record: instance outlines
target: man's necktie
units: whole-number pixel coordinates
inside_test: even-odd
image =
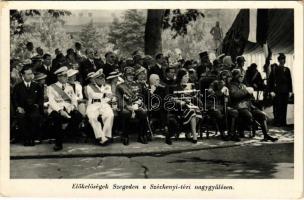
[[[64,91],[65,90],[65,86],[63,84],[62,86],[62,90]]]
[[[76,94],[76,85],[75,84],[71,84],[74,91]]]

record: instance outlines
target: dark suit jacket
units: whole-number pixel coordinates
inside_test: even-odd
[[[46,67],[42,66],[41,67],[37,69],[37,72],[43,73],[47,75],[46,80],[46,85],[48,85],[48,86],[56,82],[57,82],[57,77],[54,73],[53,67],[50,68],[50,71],[44,68]]]
[[[163,69],[158,66],[159,65],[156,65],[152,66],[148,72],[148,80],[151,74],[157,74],[159,77],[162,83],[163,81],[164,83],[164,73]]]
[[[31,112],[37,105],[40,112],[43,113],[43,109],[44,95],[43,88],[35,82],[31,82],[29,90],[25,85],[24,82],[19,82],[15,87],[14,86],[12,99],[14,108],[15,111],[17,107],[22,107],[26,113]]]
[[[57,70],[58,69],[63,66],[67,66],[68,64],[65,58],[65,57],[60,58],[56,57],[56,58],[52,60],[52,66],[51,68],[53,72]]]
[[[207,68],[211,68],[210,69],[212,68],[212,64],[210,63],[203,63],[197,67],[197,76],[200,77],[201,77],[202,74],[205,73]]]
[[[289,68],[285,67],[274,67],[274,68],[271,72],[269,78],[268,86],[268,90],[272,92],[272,91],[276,93],[288,93],[293,91],[292,86],[292,81],[291,74]]]
[[[153,94],[151,93],[150,92],[151,88],[149,85],[148,90],[149,88],[148,93],[146,93],[145,101],[146,105],[150,104],[149,107],[154,106],[156,104],[160,103],[160,105],[159,109],[162,111],[164,111],[163,107],[166,95],[167,92],[166,87],[157,87]]]
[[[84,61],[80,63],[79,69],[80,77],[80,82],[84,84],[85,84],[89,83],[86,81],[87,75],[88,73],[97,71],[98,70],[101,68],[102,68],[102,64],[98,61],[100,60],[93,59],[93,64],[89,59],[85,59]]]
[[[102,68],[103,68],[103,72],[105,75],[106,78],[111,72],[115,71],[116,67],[115,65],[112,65],[108,63],[105,63]]]

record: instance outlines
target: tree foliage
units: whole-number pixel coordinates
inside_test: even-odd
[[[200,18],[204,17],[204,14],[198,10],[194,9],[180,10],[182,9],[175,9],[171,10],[165,10],[163,20],[163,27],[164,29],[168,29],[170,28],[175,33],[171,36],[175,38],[178,36],[185,36],[188,32],[188,25],[190,25],[190,23],[195,21]]]
[[[150,35],[145,37],[145,53],[151,55],[157,52],[162,52],[162,30],[170,29],[172,33],[171,35],[171,39],[175,39],[179,36],[184,37],[188,32],[188,25],[193,22],[200,18],[204,18],[204,14],[200,11],[195,9],[190,9],[186,10],[176,9],[170,10],[160,10],[157,12],[148,12],[146,27],[145,33]],[[158,23],[158,21],[152,19],[162,19],[162,23]],[[153,31],[153,35],[149,34]]]
[[[172,39],[173,35],[177,34],[173,31],[169,29],[164,30],[162,36],[163,40],[162,41],[163,46],[163,50],[165,54],[170,54],[171,59],[170,60],[172,63],[177,62],[178,57],[175,56],[177,56],[175,52],[175,50],[180,51],[183,58],[189,59],[192,58],[197,58],[199,52],[211,49],[211,45],[209,41],[213,39],[209,36],[207,27],[205,23],[202,19],[199,19],[198,21],[192,22],[188,25],[188,29],[187,34],[183,35],[184,36],[179,35],[174,38],[176,39]]]
[[[45,11],[37,10],[10,10],[10,15],[11,31],[11,35],[14,34],[21,34],[26,33],[24,24],[27,17],[39,16],[43,15],[41,14],[46,12]],[[56,19],[60,19],[62,16],[71,15],[71,12],[66,10],[46,10],[50,17],[52,17]]]
[[[65,20],[61,17],[64,15],[58,13],[54,11],[32,11],[26,10],[28,11],[16,11],[23,15],[21,21],[22,19],[22,33],[19,31],[15,32],[16,26],[12,26],[12,21],[11,24],[11,54],[20,57],[24,48],[25,44],[28,42],[33,42],[34,47],[41,47],[46,52],[53,53],[56,48],[65,49],[70,48],[73,43],[69,34],[67,34],[63,27]],[[18,15],[18,13],[14,12],[10,14]]]
[[[120,21],[116,18],[115,18],[110,26],[110,30],[108,38],[108,41],[113,44],[114,44],[114,50],[119,50],[121,55],[125,56],[129,56],[133,51],[138,50],[143,50],[144,46],[144,40],[145,18],[144,13],[138,10],[128,10],[124,13],[122,21]]]
[[[106,52],[113,49],[112,45],[108,43],[107,36],[109,32],[108,28],[105,27],[101,28],[97,27],[93,22],[94,21],[90,21],[88,24],[84,25],[80,32],[78,40],[79,41],[83,44],[84,49],[91,48],[92,48],[99,51],[99,53],[105,54]]]
[[[85,49],[86,48],[95,48],[97,45],[97,41],[100,36],[100,35],[98,31],[96,26],[94,26],[93,21],[89,21],[91,22],[86,25],[84,25],[80,33],[80,39]]]

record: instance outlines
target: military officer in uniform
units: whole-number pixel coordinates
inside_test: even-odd
[[[292,87],[292,79],[291,74],[289,68],[285,66],[286,61],[286,57],[284,53],[280,53],[278,57],[279,66],[273,68],[273,69],[270,74],[269,79],[268,89],[271,93],[271,96],[274,97],[273,111],[274,115],[274,121],[276,126],[286,126],[286,120],[287,110],[288,100],[292,95],[293,88]]]
[[[134,68],[130,67],[126,67],[124,73],[125,77],[125,81],[117,86],[116,93],[118,100],[118,105],[120,112],[121,121],[122,135],[122,141],[124,145],[129,145],[129,139],[127,129],[128,131],[127,124],[131,118],[138,118],[139,130],[138,141],[144,144],[148,143],[146,134],[147,130],[147,111],[145,105],[143,104],[143,100],[141,92],[141,84],[134,82]]]
[[[250,128],[253,132],[253,136],[255,136],[255,131],[253,127],[254,120],[258,121],[261,126],[262,132],[264,137],[262,141],[269,141],[269,140],[273,142],[279,139],[272,137],[268,134],[267,122],[267,118],[266,114],[253,105],[251,101],[253,98],[252,94],[253,92],[253,88],[248,88],[242,83],[244,78],[241,71],[238,69],[234,69],[232,72],[232,79],[231,83],[228,87],[231,100],[231,107],[238,110],[238,122],[240,126],[239,131],[240,136],[243,136],[246,123]]]
[[[100,145],[108,145],[112,138],[112,130],[114,118],[114,114],[112,109],[109,103],[113,97],[112,93],[111,86],[105,83],[105,76],[102,69],[98,70],[98,71],[91,75],[91,83],[86,87],[86,91],[88,96],[88,104],[87,108],[86,113],[89,119],[89,123],[90,123],[94,131],[95,137]],[[98,120],[98,117],[101,115],[103,126],[101,124]]]
[[[244,75],[245,77],[246,71],[244,69],[245,63],[246,61],[244,57],[243,56],[240,56],[236,57],[236,64],[233,69],[230,70],[237,69],[239,69],[241,72],[243,77]]]
[[[68,124],[66,128],[66,133],[75,134],[79,133],[79,125],[82,120],[82,115],[77,109],[77,98],[75,93],[71,85],[67,83],[68,79],[67,74],[68,69],[65,65],[54,72],[57,76],[58,81],[48,87],[48,92],[49,104],[48,111],[50,119],[52,123],[52,132],[56,140],[55,145],[53,149],[56,151],[63,149],[62,140],[63,136],[62,125],[66,123]]]

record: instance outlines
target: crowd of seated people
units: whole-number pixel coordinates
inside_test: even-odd
[[[179,137],[180,132],[185,132],[186,139],[195,144],[202,126],[212,125],[214,129],[220,133],[220,138],[225,141],[238,141],[245,136],[244,132],[249,130],[253,138],[258,124],[263,134],[263,141],[274,141],[278,140],[268,134],[267,117],[265,113],[254,104],[254,91],[267,89],[254,62],[245,72],[244,66],[245,60],[243,56],[236,57],[235,65],[230,56],[220,55],[211,63],[207,52],[199,53],[200,64],[193,60],[181,60],[173,64],[161,53],[155,54],[155,59],[137,50],[132,53],[130,58],[122,58],[112,52],[107,52],[103,58],[99,55],[97,50],[90,48],[83,50],[80,43],[76,43],[74,48],[67,49],[65,56],[61,49],[56,49],[53,56],[49,53],[45,53],[39,46],[34,53],[33,44],[29,42],[26,46],[26,53],[23,57],[11,59],[11,138],[20,141],[26,146],[32,146],[45,138],[51,138],[55,139],[54,151],[58,151],[63,148],[64,138],[69,136],[94,137],[96,145],[107,146],[113,142],[113,135],[119,136],[123,145],[129,145],[131,132],[137,132],[137,142],[145,144],[152,140],[155,123],[165,136],[165,141],[168,145],[172,145],[172,137]],[[269,82],[276,85],[268,89],[272,94],[277,93],[291,92],[291,81],[283,79],[289,87],[283,91],[276,89],[277,80],[273,79]],[[287,67],[281,68],[277,67],[281,76],[290,72]],[[280,54],[279,63],[284,67],[284,55]],[[280,118],[280,124],[285,122]],[[208,121],[204,120],[207,116]]]

